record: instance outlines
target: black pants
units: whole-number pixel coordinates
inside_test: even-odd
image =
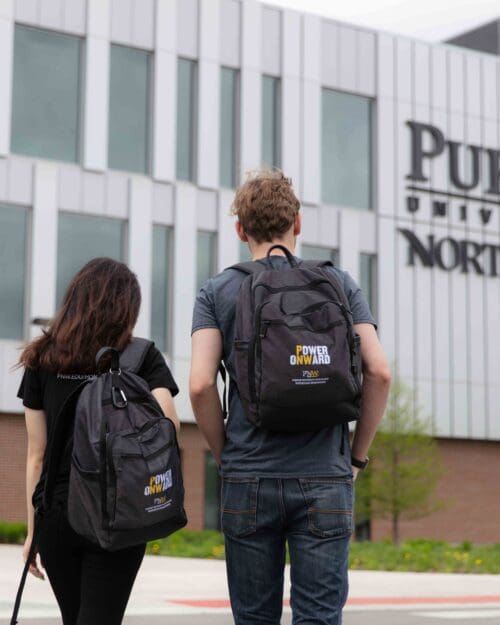
[[[113,552],[105,551],[89,542],[74,532],[67,520],[66,505],[56,505],[41,518],[37,518],[38,528],[38,550],[61,611],[64,625],[117,625],[121,624],[130,593],[145,552],[145,544]]]

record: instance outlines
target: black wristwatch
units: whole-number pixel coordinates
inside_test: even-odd
[[[364,461],[358,459],[352,456],[351,457],[351,462],[352,466],[353,466],[361,470],[362,470],[366,467],[369,462],[369,458],[367,456]]]

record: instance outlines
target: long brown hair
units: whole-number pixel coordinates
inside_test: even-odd
[[[107,258],[95,258],[86,264],[73,278],[67,289],[60,307],[50,325],[41,336],[29,343],[24,349],[20,358],[20,364],[30,368],[42,368],[53,372],[68,373],[91,373],[95,371],[94,359],[97,352],[102,346],[112,346],[119,350],[124,349],[131,339],[133,329],[137,320],[141,302],[140,288],[135,274],[123,263]]]

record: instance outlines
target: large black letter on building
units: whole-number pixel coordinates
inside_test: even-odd
[[[406,178],[421,181],[427,181],[428,178],[423,175],[423,158],[432,158],[442,153],[445,146],[445,141],[443,133],[437,127],[427,124],[411,121],[405,122],[410,128],[412,137],[411,158],[411,172]],[[431,136],[433,140],[433,146],[429,151],[425,151],[423,147],[423,135],[424,131],[428,132]]]

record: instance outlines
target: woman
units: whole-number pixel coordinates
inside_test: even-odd
[[[83,267],[70,283],[61,306],[48,330],[24,348],[20,361],[26,370],[17,396],[24,400],[28,438],[27,473],[28,534],[22,554],[26,562],[33,536],[35,511],[42,499],[49,450],[47,444],[58,413],[66,399],[83,380],[96,375],[94,360],[99,348],[110,345],[120,351],[130,342],[139,312],[141,300],[140,288],[136,277],[125,264],[106,258],[96,258]],[[64,625],[120,625],[128,599],[145,551],[145,544],[113,552],[105,551],[74,532],[67,520],[68,488],[72,440],[68,439],[61,457],[50,510],[37,517],[37,549],[61,610]],[[138,373],[148,384],[165,415],[172,420],[179,432],[179,424],[172,398],[179,390],[159,350],[153,345],[149,350]],[[29,569],[32,574],[42,579],[44,575],[35,558]]]

